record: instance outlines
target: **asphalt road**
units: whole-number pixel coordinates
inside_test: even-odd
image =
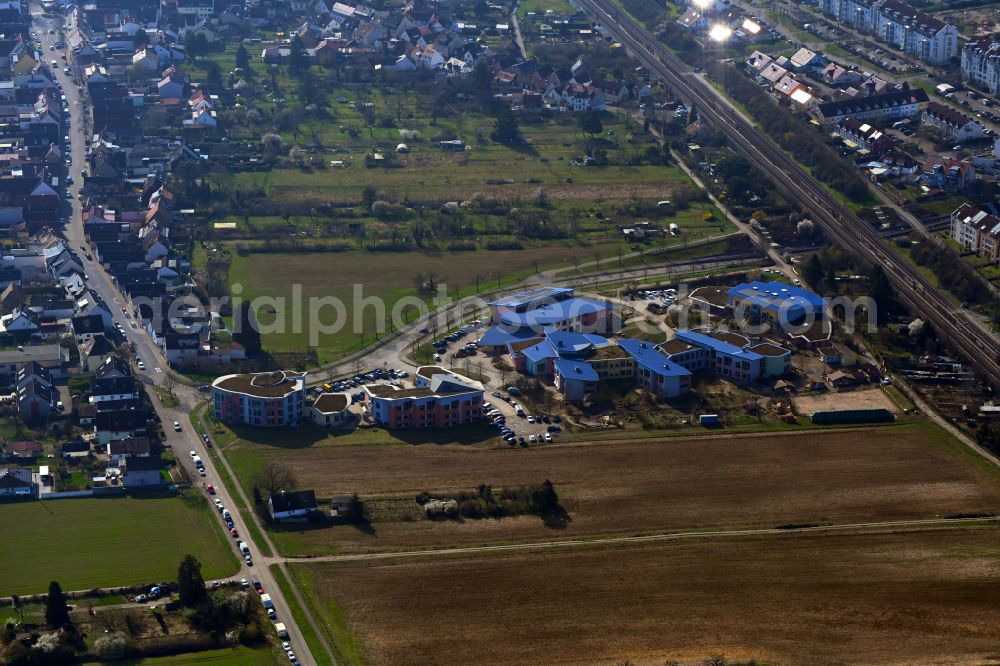
[[[190,410],[201,399],[191,387],[173,383],[172,388],[179,401],[178,407],[173,409],[164,408],[154,395],[150,397],[167,434],[165,445],[171,446],[197,487],[198,481],[215,484],[217,496],[230,511],[241,539],[247,543],[255,560],[259,558],[259,551],[233,498],[221,480],[204,443],[194,430],[189,419]],[[134,345],[136,358],[142,359],[146,371],[134,370],[145,383],[164,388],[168,383],[169,367],[163,355],[134,319],[123,312],[124,301],[104,269],[92,261],[86,261],[87,285],[108,303],[115,320],[122,324],[127,340]],[[72,248],[89,252],[83,230],[80,201],[75,197],[77,188],[82,186],[81,170],[86,168],[86,137],[84,131],[83,95],[73,80],[60,69],[55,73],[57,81],[62,84],[70,111],[71,165],[68,171],[74,178],[73,193],[64,238]],[[313,666],[316,662],[291,614],[289,605],[268,567],[262,563],[251,568],[244,563],[235,577],[258,578],[273,600],[278,620],[284,623],[289,633],[289,639],[301,663]],[[48,34],[48,29],[56,27],[54,22],[41,17],[42,9],[37,5],[32,5],[33,23],[47,58],[60,60],[61,52],[48,49],[60,36]],[[204,461],[206,477],[200,478],[187,452],[194,450]],[[212,511],[225,533],[229,533],[218,511]],[[175,432],[171,425],[175,421],[181,422],[181,432]],[[236,539],[232,546],[236,551]]]

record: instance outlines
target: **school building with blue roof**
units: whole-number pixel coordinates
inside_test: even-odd
[[[621,317],[610,302],[596,299],[576,296],[573,288],[540,287],[501,298],[490,303],[492,326],[486,330],[477,342],[478,348],[486,353],[505,353],[509,345],[543,337],[549,333],[559,331],[577,333],[603,335],[614,334],[621,326]]]
[[[798,325],[804,322],[824,319],[825,299],[809,290],[777,281],[770,282],[752,281],[735,286],[727,291],[727,308],[734,313],[754,322],[764,322],[779,326],[783,324]]]

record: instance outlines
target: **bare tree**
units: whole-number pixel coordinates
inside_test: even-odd
[[[255,477],[255,484],[259,487],[267,491],[268,495],[272,495],[282,490],[294,488],[296,484],[296,478],[292,470],[287,466],[279,462],[273,461],[268,461]]]

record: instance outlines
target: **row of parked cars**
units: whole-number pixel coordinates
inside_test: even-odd
[[[487,320],[484,316],[465,325],[446,336],[433,342],[436,352],[435,357],[435,361],[441,361],[440,356],[444,354],[449,344],[457,342],[480,326]],[[465,344],[462,350],[466,355],[475,353],[477,349],[476,341]]]
[[[348,391],[353,388],[357,388],[376,381],[387,380],[394,384],[399,385],[397,380],[410,376],[407,371],[390,368],[373,370],[369,372],[356,374],[351,378],[330,382],[325,384],[320,387],[314,387],[311,391],[316,395],[325,392],[341,392]]]

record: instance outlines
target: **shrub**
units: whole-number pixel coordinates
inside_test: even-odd
[[[246,645],[254,645],[262,642],[264,638],[263,632],[259,623],[255,620],[246,624],[240,633],[240,642]]]
[[[131,648],[131,640],[124,632],[116,631],[99,636],[96,640],[93,647],[94,654],[103,660],[113,660],[120,659],[127,655]]]

